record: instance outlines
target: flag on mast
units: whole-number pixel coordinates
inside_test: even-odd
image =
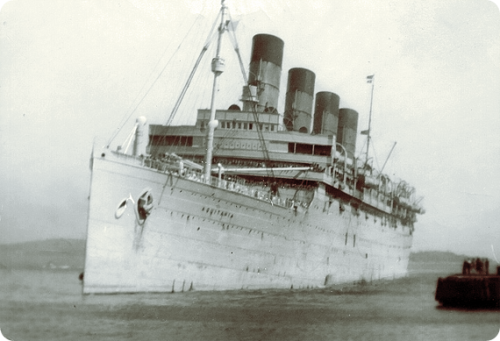
[[[367,83],[372,83],[374,75],[370,75],[366,77],[367,79]]]

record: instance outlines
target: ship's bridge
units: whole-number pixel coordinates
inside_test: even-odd
[[[258,113],[258,124],[255,120],[253,112],[245,112],[239,111],[239,107],[235,106],[235,110],[216,110],[216,118],[219,122],[218,129],[235,129],[242,130],[257,131],[257,123],[263,132],[273,132],[285,130],[281,123],[282,119],[280,115],[276,113]],[[210,109],[200,109],[198,112],[196,127],[202,129],[206,129],[210,116]]]
[[[265,160],[263,148],[268,149],[269,159],[276,163],[304,164],[308,165],[314,163],[325,167],[332,164],[332,147],[335,154],[335,135],[313,135],[284,130],[281,116],[275,112],[271,113],[262,112],[258,113],[258,121],[255,120],[254,113],[236,110],[216,110],[216,118],[219,123],[214,135],[214,157],[222,157],[255,160]],[[203,157],[206,152],[206,130],[210,115],[210,109],[199,109],[195,126],[172,126],[150,125],[150,154],[154,156],[165,152],[178,154],[189,158]],[[264,140],[259,139],[258,128],[260,128]]]

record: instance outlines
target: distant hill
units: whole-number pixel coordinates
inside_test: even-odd
[[[69,239],[53,239],[49,240],[37,241],[12,244],[0,244],[0,268],[17,269],[51,269],[82,270],[84,267],[84,262],[85,240]]]
[[[416,273],[433,272],[442,274],[443,276],[455,273],[459,273],[462,271],[463,261],[466,259],[471,260],[473,257],[466,255],[458,255],[452,252],[432,251],[419,252],[411,253],[408,269],[410,273]],[[493,259],[489,259],[490,264],[489,269],[489,273],[496,273],[498,264]],[[484,262],[484,258],[481,258]]]
[[[434,251],[422,251],[418,252],[411,253],[410,258],[410,262],[457,262],[461,264],[465,259],[469,259],[473,257],[462,255],[458,255],[454,253],[450,252]]]

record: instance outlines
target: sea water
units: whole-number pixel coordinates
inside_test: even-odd
[[[435,287],[439,274],[435,272],[413,271],[407,278],[352,285],[340,285],[326,289],[302,290],[273,290],[214,292],[194,292],[154,294],[82,295],[78,270],[18,270],[0,269],[0,328],[4,336],[12,341],[33,340],[492,340],[500,331],[500,310],[475,310],[447,309],[440,307],[434,299]]]

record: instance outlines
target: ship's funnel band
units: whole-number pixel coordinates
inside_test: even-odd
[[[336,135],[338,128],[338,123],[339,109],[340,97],[332,92],[318,92],[316,95],[315,105],[313,134]]]
[[[300,131],[298,132],[309,133],[311,129],[313,96],[314,90],[315,74],[309,70],[301,68],[294,68],[289,70],[288,79],[288,85],[286,97],[284,122],[286,126],[287,130]]]
[[[249,82],[250,85],[268,84],[272,86],[277,89],[279,89],[281,76],[281,69],[276,67],[276,65],[268,62],[263,61],[259,63],[253,63],[250,65]]]
[[[342,144],[345,148],[349,157],[353,159],[355,154],[357,133],[358,113],[354,110],[344,108],[339,110],[339,121],[337,133],[337,143]]]
[[[313,102],[313,98],[306,93],[297,91],[293,93],[287,93],[287,100],[286,105],[292,109],[296,112],[301,112],[305,114],[311,118],[311,110]]]
[[[263,108],[268,107],[278,108],[279,90],[281,75],[281,68],[272,63],[261,60],[257,62],[251,62],[249,74],[249,85],[257,87],[257,97],[259,104],[259,111],[263,111]]]
[[[324,111],[320,114],[316,112],[314,117],[319,114],[321,121],[321,128],[317,131],[313,129],[313,133],[317,134],[326,135],[336,135],[338,130],[338,116],[336,116],[329,112]]]
[[[285,112],[285,123],[287,130],[294,131],[299,131],[307,134],[310,130],[310,125],[312,117],[311,114],[312,102],[312,98],[309,94],[298,91],[294,93],[287,93],[286,101],[286,108],[290,108]]]

